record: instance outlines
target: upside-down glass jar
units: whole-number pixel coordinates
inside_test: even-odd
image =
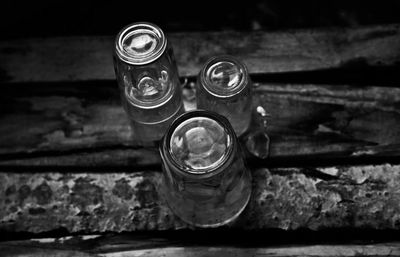
[[[227,55],[211,57],[203,67],[198,76],[197,83],[196,92],[197,108],[214,111],[228,118],[238,136],[244,134],[249,127],[251,119],[252,91],[252,84],[246,66],[235,57]]]
[[[226,118],[214,112],[199,110],[188,112],[178,117],[172,124],[165,135],[160,146],[160,150],[163,166],[163,178],[160,189],[172,211],[185,222],[198,227],[217,227],[234,221],[245,208],[251,195],[251,174],[245,165],[241,150],[232,127]]]
[[[160,140],[171,123],[177,116],[183,112],[182,94],[180,84],[177,67],[175,61],[172,47],[168,42],[162,30],[154,24],[142,22],[131,24],[120,31],[115,40],[114,63],[115,72],[119,87],[123,107],[128,115],[133,133],[133,138],[137,143],[150,142],[154,142]]]

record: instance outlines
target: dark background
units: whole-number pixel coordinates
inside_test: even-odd
[[[295,28],[328,27],[351,27],[365,25],[395,23],[400,22],[400,1],[393,0],[383,1],[319,1],[315,0],[309,1],[268,0],[264,1],[215,1],[153,1],[149,0],[135,1],[68,1],[64,0],[54,1],[29,1],[8,0],[0,2],[0,21],[1,39],[24,37],[37,37],[87,35],[112,35],[117,33],[120,28],[132,22],[141,21],[149,21],[157,24],[166,31],[243,30],[275,30]]]

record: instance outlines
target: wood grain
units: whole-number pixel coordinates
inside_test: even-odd
[[[316,256],[329,257],[366,256],[400,256],[400,246],[398,242],[374,244],[345,244],[341,245],[335,244],[331,245],[327,244],[307,245],[301,245],[291,246],[291,245],[259,247],[206,246],[187,246],[163,247],[139,249],[132,248],[132,243],[126,242],[114,242],[113,248],[109,251],[99,251],[97,245],[98,243],[96,239],[91,242],[94,247],[83,250],[70,250],[74,245],[73,238],[66,240],[62,238],[60,243],[55,237],[52,242],[50,238],[43,240],[39,240],[8,242],[0,243],[0,249],[4,257],[13,256],[27,256],[38,257],[53,256],[57,257],[78,256],[101,256],[105,257],[144,256],[186,256],[190,257],[205,256],[219,256],[223,257],[228,256],[245,256],[243,257],[262,256],[282,257],[291,256]],[[109,243],[105,242],[105,246],[113,246]],[[128,248],[125,250],[119,250],[122,248]]]
[[[7,166],[128,166],[151,166],[160,164],[157,149],[137,147],[131,139],[131,132],[126,115],[121,107],[116,83],[101,83],[75,84],[48,84],[32,86],[28,84],[14,85],[6,87],[8,94],[0,96],[1,107],[0,115],[0,165]],[[398,157],[400,152],[400,88],[366,86],[358,87],[343,85],[284,84],[254,83],[255,89],[254,106],[261,104],[271,114],[268,130],[271,140],[271,149],[270,160],[324,158]],[[192,109],[196,99],[187,97],[184,104]],[[251,130],[256,131],[260,125],[260,121],[255,117]],[[194,96],[193,90],[185,87],[185,95]]]
[[[166,205],[163,196],[158,191],[161,175],[160,171],[132,172],[128,169],[124,172],[115,172],[111,169],[105,173],[89,173],[84,170],[74,173],[60,172],[32,173],[0,172],[0,230],[5,233],[22,231],[35,233],[63,229],[70,233],[75,232],[85,233],[139,231],[178,230],[190,227],[173,215]],[[400,165],[384,165],[352,166],[335,166],[324,168],[282,168],[253,170],[253,192],[248,206],[236,222],[228,227],[249,230],[272,229],[293,230],[302,228],[315,230],[348,228],[357,229],[400,229]]]
[[[181,76],[195,76],[207,59],[215,55],[224,54],[234,55],[243,60],[248,67],[251,73],[268,73],[323,70],[337,68],[375,66],[382,67],[399,64],[400,58],[400,28],[398,24],[383,26],[375,26],[347,29],[339,28],[327,30],[303,30],[279,32],[209,32],[167,33],[168,37],[172,43]],[[114,36],[109,36],[97,37],[82,37],[25,39],[0,42],[0,82],[40,82],[61,81],[114,80],[112,57]]]
[[[159,256],[163,256],[167,257],[171,256],[182,257],[187,256],[191,257],[204,256],[219,256],[223,257],[234,256],[245,256],[243,257],[264,256],[280,257],[287,256],[324,256],[329,257],[338,256],[398,256],[400,252],[397,244],[391,245],[326,245],[304,246],[260,248],[247,248],[225,247],[171,247],[155,249],[134,250],[130,251],[115,252],[100,254],[100,256],[109,257],[119,257],[138,256],[142,257]]]

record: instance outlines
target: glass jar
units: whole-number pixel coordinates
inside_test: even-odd
[[[197,227],[217,227],[233,221],[243,211],[249,200],[251,193],[251,174],[245,165],[241,150],[232,127],[226,118],[214,112],[199,110],[195,110],[186,113],[177,118],[172,124],[165,135],[160,146],[160,150],[163,166],[163,180],[160,188],[171,210],[184,221]]]
[[[214,111],[224,116],[229,120],[238,136],[242,135],[249,127],[251,119],[252,91],[252,84],[246,66],[237,59],[232,56],[217,56],[208,60],[198,75],[196,91],[197,108]]]
[[[146,23],[134,23],[122,29],[117,36],[115,41],[114,62],[115,72],[119,87],[122,104],[129,118],[133,132],[133,139],[138,142],[148,142],[160,140],[171,123],[177,116],[183,112],[182,94],[180,84],[176,63],[174,57],[173,50],[162,30],[154,24]]]

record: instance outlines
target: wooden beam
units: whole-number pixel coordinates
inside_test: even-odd
[[[42,257],[49,256],[62,257],[77,256],[88,257],[92,256],[113,257],[138,256],[142,257],[153,256],[163,256],[167,257],[171,256],[178,257],[216,256],[220,257],[231,256],[242,256],[246,257],[261,256],[284,257],[291,256],[295,257],[300,256],[342,257],[371,256],[400,256],[400,246],[399,242],[374,244],[346,244],[340,245],[336,244],[330,245],[300,245],[294,246],[288,245],[264,247],[243,247],[221,246],[186,246],[162,247],[141,249],[119,250],[121,248],[129,248],[129,242],[123,242],[123,246],[118,245],[110,251],[103,252],[96,249],[97,241],[92,239],[94,247],[90,249],[80,250],[70,250],[72,238],[65,242],[55,244],[39,240],[8,242],[0,243],[0,249],[4,257],[13,256],[23,256]],[[53,242],[57,242],[55,238]]]
[[[245,62],[251,73],[269,73],[319,70],[345,67],[386,66],[399,64],[400,56],[400,28],[398,24],[383,26],[375,26],[345,29],[341,28],[326,30],[310,30],[278,32],[232,32],[170,33],[166,31],[174,49],[181,76],[195,76],[208,58],[220,54],[228,54],[235,55]],[[0,82],[40,82],[63,81],[110,80],[115,79],[112,58],[114,37],[105,36],[101,37],[84,37],[20,39],[0,42]]]
[[[0,251],[2,251],[2,256],[7,257],[95,257],[100,255],[98,255],[87,253],[80,251],[75,251],[55,249],[47,249],[31,247],[11,246],[4,245],[0,245]]]
[[[187,228],[187,225],[174,216],[157,190],[161,177],[160,171],[133,172],[127,168],[126,172],[115,172],[111,169],[104,173],[88,173],[84,170],[74,173],[59,172],[33,173],[0,172],[0,232],[30,232],[37,233],[62,229],[70,233],[75,232],[93,233],[106,232],[173,230]],[[350,228],[355,229],[400,229],[400,166],[387,164],[372,166],[334,166],[326,168],[281,168],[253,170],[253,190],[251,200],[245,211],[231,227],[249,230],[272,229],[292,230],[304,228],[313,230]]]
[[[0,119],[0,165],[5,166],[131,166],[149,166],[161,164],[156,148],[138,148],[130,138],[130,130],[127,117],[120,104],[116,83],[104,83],[72,84],[48,84],[32,86],[28,84],[14,85],[6,87],[8,94],[0,96],[2,107]],[[400,89],[387,87],[357,87],[342,85],[283,84],[255,83],[255,91],[254,106],[261,105],[271,114],[268,130],[271,140],[271,160],[303,158],[332,158],[387,157],[399,157],[400,131]],[[187,97],[184,104],[193,109],[195,99]],[[260,121],[254,118],[253,131],[260,127]],[[186,95],[195,95],[193,89],[184,88]]]
[[[105,253],[99,255],[105,257],[119,257],[138,256],[142,257],[159,256],[170,257],[168,256],[182,257],[219,256],[223,257],[234,256],[238,256],[248,257],[259,256],[286,257],[291,256],[295,257],[300,256],[342,257],[349,256],[396,256],[400,255],[399,244],[387,245],[384,244],[380,245],[327,245],[280,247],[262,248],[247,248],[225,247],[170,247],[154,249],[149,249],[126,251]]]

